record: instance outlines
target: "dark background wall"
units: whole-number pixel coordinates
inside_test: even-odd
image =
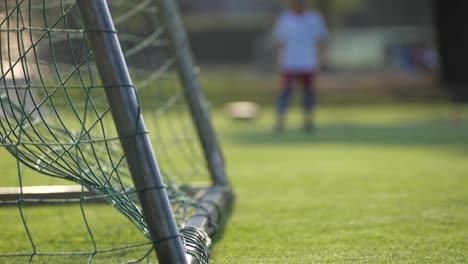
[[[464,0],[453,0],[449,1],[439,0],[433,0],[434,19],[434,23],[437,33],[437,41],[439,50],[441,65],[441,73],[442,79],[454,100],[459,101],[468,102],[468,69],[467,65],[468,61],[468,1]]]
[[[262,34],[264,30],[252,28],[253,29],[242,29],[212,30],[191,32],[189,34],[193,51],[198,61],[202,63],[247,63],[253,60],[254,54],[254,47],[256,39]]]

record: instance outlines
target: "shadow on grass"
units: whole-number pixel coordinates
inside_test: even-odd
[[[234,193],[230,201],[229,201],[227,206],[220,216],[221,218],[218,224],[217,223],[218,226],[215,232],[212,237],[212,241],[214,245],[223,238],[226,228],[228,224],[235,209],[236,198]]]
[[[302,129],[292,127],[286,130],[281,134],[276,134],[270,129],[247,124],[238,126],[234,130],[223,134],[235,143],[254,144],[313,144],[352,144],[375,145],[394,145],[417,146],[452,146],[464,150],[468,155],[468,122],[461,123],[457,125],[450,124],[447,120],[434,120],[385,124],[367,124],[345,123],[335,123],[319,125],[315,131],[311,133],[306,133]]]

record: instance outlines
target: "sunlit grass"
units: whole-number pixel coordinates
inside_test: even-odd
[[[458,125],[453,125],[448,119],[450,108],[446,106],[420,105],[396,105],[390,106],[330,107],[319,108],[317,132],[306,135],[301,128],[301,114],[295,110],[290,117],[288,130],[282,136],[271,133],[273,115],[268,109],[258,121],[247,123],[224,120],[218,121],[227,154],[229,173],[234,184],[238,199],[231,218],[221,239],[214,247],[214,263],[462,263],[468,259],[468,124],[466,120]]]
[[[264,108],[256,121],[241,122],[227,119],[221,111],[215,111],[214,119],[226,157],[228,173],[237,197],[235,205],[226,227],[219,235],[212,251],[212,263],[464,263],[468,258],[468,124],[466,119],[457,125],[449,121],[450,105],[416,105],[354,106],[322,106],[317,113],[317,129],[312,135],[302,132],[301,111],[293,110],[290,114],[286,131],[280,135],[272,133],[273,111]],[[88,232],[85,227],[79,206],[69,209],[63,207],[25,208],[25,214],[40,250],[48,250],[46,242],[60,250],[65,248],[92,251]],[[99,238],[98,247],[103,248],[128,240],[132,242],[145,240],[137,230],[122,217],[117,217],[112,208],[102,205],[86,205],[86,209],[94,234]],[[30,253],[31,246],[25,233],[17,207],[0,208],[0,222],[3,238],[0,242],[0,251],[4,253],[21,248]],[[2,149],[0,156],[3,186],[17,183],[16,162]],[[49,178],[31,173],[30,184],[49,183]],[[103,263],[117,263],[124,258],[118,255],[113,258],[101,257]],[[16,263],[6,258],[0,258],[1,263]],[[54,263],[52,259],[43,258],[44,263]],[[40,228],[46,222],[46,228]]]

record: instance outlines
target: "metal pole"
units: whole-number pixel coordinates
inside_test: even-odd
[[[194,64],[191,51],[190,46],[178,14],[177,8],[173,0],[158,0],[156,2],[167,30],[167,35],[171,42],[171,47],[177,58],[177,64],[179,73],[182,79],[182,83],[188,102],[192,114],[192,118],[196,127],[208,164],[212,179],[213,184],[219,186],[229,186],[228,180],[225,174],[224,163],[220,148],[213,128],[211,124],[210,111],[206,100],[203,94]]]
[[[102,0],[76,0],[80,11],[86,31],[89,44],[93,52],[95,62],[103,84],[110,107],[136,189],[139,190],[138,195],[154,246],[160,263],[187,263],[184,248],[170,207],[170,203],[165,189],[163,183],[154,154],[152,150],[140,109],[134,89],[106,1]]]

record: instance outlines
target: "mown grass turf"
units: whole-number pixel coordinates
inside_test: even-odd
[[[258,121],[245,123],[216,119],[227,155],[229,174],[233,182],[238,199],[224,234],[213,249],[213,263],[462,263],[468,261],[468,122],[453,126],[447,119],[450,109],[445,106],[419,105],[394,106],[373,106],[320,108],[318,114],[318,128],[315,134],[304,134],[300,128],[300,114],[296,111],[291,117],[289,128],[283,135],[273,135],[270,130],[272,117],[269,110]]]
[[[417,105],[351,106],[320,106],[317,116],[317,132],[306,135],[301,128],[301,114],[296,109],[290,113],[288,128],[282,136],[271,132],[273,116],[271,110],[265,109],[257,121],[243,122],[226,119],[221,111],[215,112],[214,120],[226,155],[228,172],[236,193],[237,199],[226,227],[219,235],[212,251],[212,263],[462,263],[468,261],[468,121],[455,125],[448,121],[450,107],[445,105]],[[79,207],[72,213],[50,220],[55,232],[69,228],[73,221],[85,231]],[[139,241],[135,233],[118,231],[95,231],[97,236],[113,241],[120,241],[125,233],[131,241]],[[0,208],[1,233],[13,234],[5,221],[14,222],[7,214],[16,212],[15,217],[20,221],[18,210]],[[11,239],[25,239],[24,231],[17,231],[23,234],[0,239],[0,253],[22,244]],[[0,156],[2,175],[14,175],[15,168],[6,152],[2,150]],[[110,218],[104,209],[94,208],[98,212],[93,215],[91,206],[88,211],[93,226]],[[44,212],[37,212],[28,210],[28,222],[44,222]],[[74,238],[69,246],[74,249],[89,238]],[[101,258],[106,263],[119,262],[117,258]],[[54,237],[51,242],[62,241],[62,237]],[[38,234],[45,231],[34,225]],[[18,230],[24,229],[21,225],[17,225]],[[61,227],[60,221],[68,223]],[[9,259],[0,258],[1,263]]]

